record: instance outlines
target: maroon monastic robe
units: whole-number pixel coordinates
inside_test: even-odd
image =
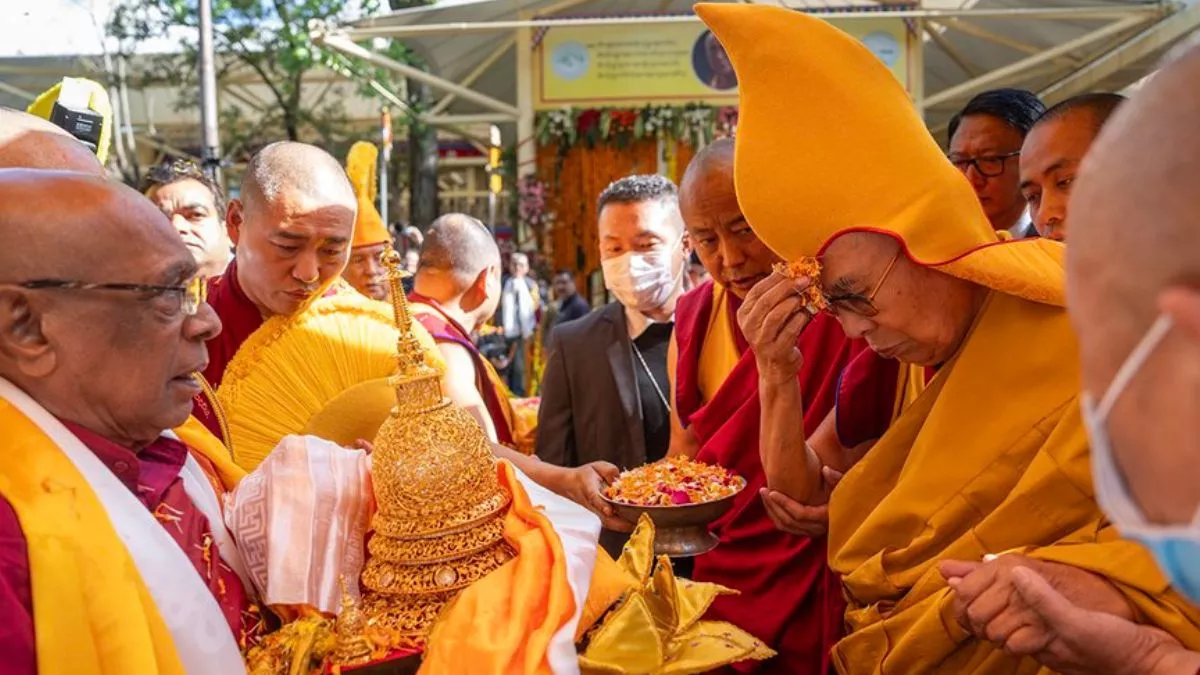
[[[735,664],[735,671],[805,675],[822,675],[829,672],[829,650],[842,635],[844,602],[839,578],[828,568],[825,541],[781,532],[770,520],[758,492],[767,483],[759,455],[760,415],[756,361],[735,321],[740,300],[729,294],[728,315],[717,319],[730,321],[742,356],[712,401],[703,402],[698,384],[698,364],[713,307],[713,285],[708,282],[679,299],[676,314],[677,365],[676,374],[676,407],[681,421],[701,443],[697,460],[722,465],[747,479],[747,487],[737,496],[730,512],[712,526],[721,545],[695,559],[694,579],[718,583],[740,591],[740,595],[719,597],[709,610],[707,618],[728,621],[750,632],[780,654],[767,662]],[[867,346],[860,341],[848,341],[834,317],[818,314],[797,342],[805,360],[798,377],[805,397],[804,432],[811,434],[832,409],[841,369]]]

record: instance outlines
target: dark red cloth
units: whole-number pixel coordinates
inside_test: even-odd
[[[212,592],[241,646],[261,632],[261,618],[237,575],[221,561],[206,518],[186,494],[180,473],[189,451],[181,442],[162,437],[136,454],[74,423],[62,422],[150,510],[184,552]],[[28,675],[37,672],[29,561],[27,543],[15,511],[7,501],[0,497],[0,618],[0,675]],[[193,455],[203,465],[208,463],[203,457]],[[215,475],[210,466],[204,466],[209,475]]]
[[[246,296],[237,279],[237,261],[233,260],[227,268],[225,273],[208,281],[208,301],[222,322],[222,331],[207,342],[209,365],[202,373],[214,389],[220,385],[225,369],[245,340],[263,324],[264,318],[258,307]]]
[[[740,301],[730,294],[728,316],[743,356],[712,401],[702,402],[698,384],[698,364],[713,305],[713,288],[710,281],[685,295],[677,304],[675,329],[679,355],[676,372],[677,414],[702,444],[696,459],[726,467],[747,479],[747,488],[736,497],[731,511],[712,526],[721,542],[717,548],[695,559],[694,579],[718,583],[739,590],[741,595],[719,597],[708,611],[707,618],[728,621],[750,632],[780,653],[773,660],[735,664],[735,671],[803,675],[823,675],[829,671],[829,651],[843,633],[845,607],[839,578],[828,568],[825,541],[783,533],[770,521],[758,492],[767,483],[758,451],[761,409],[758,396],[756,363],[734,318]],[[819,314],[800,336],[798,344],[805,362],[798,376],[805,397],[804,431],[811,434],[833,407],[838,373],[857,354],[867,348],[863,342],[847,340],[836,320]]]
[[[222,275],[208,280],[207,300],[221,320],[222,328],[218,335],[207,341],[209,364],[202,374],[215,391],[222,379],[226,368],[244,341],[260,327],[264,321],[261,311],[244,293],[237,279],[237,261],[233,260]],[[202,391],[193,399],[193,415],[215,435],[225,441],[212,402]]]
[[[869,349],[858,354],[843,371],[838,383],[836,398],[836,429],[840,444],[851,449],[865,442],[879,439],[890,425],[894,417],[902,363],[893,359],[885,358]],[[928,367],[923,370],[926,383],[936,374],[936,368]]]
[[[469,332],[445,312],[438,301],[413,292],[408,295],[410,304],[423,306],[431,311],[423,311],[415,306],[414,317],[431,335],[436,342],[458,344],[468,351],[475,368],[476,378],[476,386],[481,395],[491,418],[497,434],[497,441],[503,445],[514,447],[514,437],[504,410],[501,398],[504,394],[497,390],[490,376],[490,372],[483,356],[470,338]]]

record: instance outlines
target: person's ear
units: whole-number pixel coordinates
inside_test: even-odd
[[[244,222],[244,206],[240,199],[231,199],[228,205],[226,217],[226,230],[230,240],[236,248],[239,241],[241,228]]]
[[[56,354],[44,333],[42,315],[31,299],[29,293],[16,290],[0,289],[0,351],[24,374],[30,377],[43,377],[53,371],[56,364]]]
[[[1166,288],[1159,294],[1158,303],[1161,311],[1171,317],[1175,326],[1185,334],[1192,343],[1200,344],[1200,289],[1189,286],[1177,285]]]

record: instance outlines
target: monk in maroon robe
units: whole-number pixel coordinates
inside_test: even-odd
[[[446,364],[444,387],[449,399],[475,416],[493,441],[514,448],[512,412],[504,387],[491,365],[472,340],[472,335],[488,322],[496,312],[501,294],[499,250],[491,235],[478,220],[462,214],[446,214],[433,223],[425,237],[413,291],[409,296],[413,316],[433,337]]]
[[[213,391],[219,386],[226,368],[245,340],[270,316],[295,314],[333,286],[347,264],[356,211],[356,197],[339,161],[315,146],[293,142],[279,142],[267,146],[250,160],[241,187],[240,198],[230,201],[226,217],[228,232],[235,245],[235,259],[222,276],[210,280],[208,301],[220,317],[223,327],[221,334],[207,343],[210,361],[202,375]],[[197,395],[193,412],[212,431],[223,438],[219,416],[208,392]]]
[[[740,595],[717,598],[707,618],[729,621],[749,631],[780,654],[765,663],[736,664],[734,671],[819,675],[829,671],[829,650],[842,635],[844,604],[839,579],[828,569],[824,539],[785,533],[775,528],[759,495],[767,482],[758,451],[760,423],[757,365],[736,320],[742,297],[758,282],[765,278],[779,259],[756,238],[740,212],[733,188],[733,142],[721,139],[696,155],[680,187],[681,208],[693,247],[713,279],[681,298],[677,308],[673,353],[674,423],[671,452],[688,454],[701,461],[724,466],[747,479],[747,487],[735,499],[732,510],[712,527],[721,540],[719,547],[695,559],[694,579],[722,584],[740,591]],[[847,339],[834,318],[819,314],[802,333],[797,345],[805,360],[798,377],[806,399],[804,428],[814,432],[832,411],[841,369],[867,345]]]

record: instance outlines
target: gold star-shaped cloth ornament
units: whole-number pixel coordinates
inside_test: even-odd
[[[625,675],[684,675],[704,672],[743,660],[764,660],[776,654],[763,643],[731,623],[700,620],[717,596],[735,594],[734,590],[715,584],[675,578],[669,557],[661,555],[656,562],[653,554],[654,524],[644,513],[617,563],[636,583],[597,627],[587,634],[587,644],[578,662],[584,675],[612,674]]]

